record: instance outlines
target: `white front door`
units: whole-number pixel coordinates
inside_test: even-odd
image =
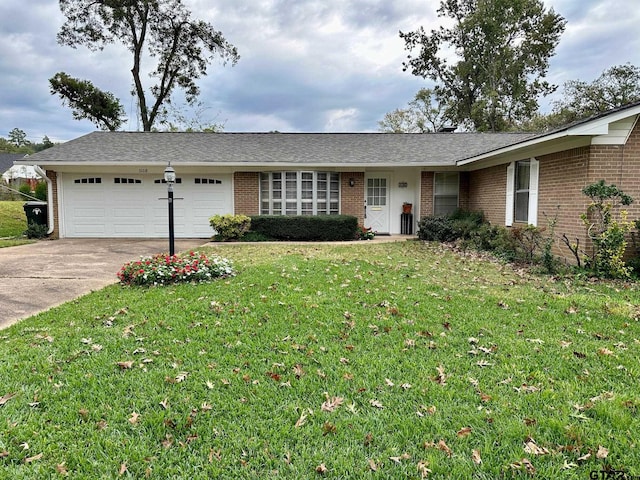
[[[365,200],[365,227],[369,228],[378,233],[390,233],[389,198],[390,184],[388,176],[377,174],[372,174],[366,177]]]

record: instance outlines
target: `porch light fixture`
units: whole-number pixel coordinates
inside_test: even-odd
[[[352,176],[349,180],[349,185],[350,187],[354,187],[355,185],[355,180]]]
[[[167,166],[164,171],[164,179],[167,184],[168,192],[168,210],[169,232],[169,253],[171,257],[175,254],[174,241],[174,207],[173,203],[174,199],[173,192],[173,185],[176,181],[176,174],[174,169],[171,165],[169,161]]]

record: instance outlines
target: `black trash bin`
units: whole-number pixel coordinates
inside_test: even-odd
[[[47,202],[30,201],[25,203],[23,207],[27,218],[27,225],[34,224],[47,226]]]

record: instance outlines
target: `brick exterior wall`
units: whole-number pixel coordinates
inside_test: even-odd
[[[360,225],[364,225],[364,193],[365,189],[364,176],[364,172],[342,172],[340,178],[340,194],[341,214],[356,216]],[[355,183],[353,187],[348,184],[353,177]]]
[[[58,202],[57,172],[49,170],[46,170],[46,176],[51,180],[51,184],[53,205],[53,219],[48,219],[49,225],[51,225],[51,221],[53,221],[54,229],[49,238],[58,239],[60,234],[59,224],[59,220],[58,211],[59,213]]]
[[[487,219],[491,224],[498,225],[504,225],[505,221],[506,199],[506,165],[500,165],[476,171],[469,172],[468,199],[468,209],[472,211],[483,211]]]
[[[539,164],[538,216],[537,221],[538,227],[546,228],[550,220],[557,216],[555,231],[554,253],[573,262],[573,256],[561,239],[565,233],[571,242],[579,240],[581,247],[589,248],[589,242],[580,215],[586,211],[590,200],[580,192],[585,186],[603,179],[609,184],[614,184],[633,197],[635,201],[627,208],[629,221],[640,218],[640,123],[635,126],[625,146],[610,145],[582,147],[537,157]],[[506,203],[506,164],[469,173],[468,192],[468,210],[482,210],[489,221],[496,225],[504,225]],[[463,187],[464,183],[461,175],[461,207],[465,195]]]
[[[234,179],[233,193],[234,197],[234,214],[257,215],[260,213],[260,206],[259,202],[260,194],[260,178],[258,172],[234,172]]]
[[[434,172],[421,172],[420,195],[420,215],[421,217],[433,215],[434,211],[433,199],[434,191],[433,193],[434,179]]]
[[[561,239],[565,233],[572,243],[578,238],[580,245],[586,245],[586,232],[580,216],[586,210],[588,203],[587,198],[581,192],[582,188],[590,183],[588,178],[589,158],[589,146],[538,157],[539,166],[538,215],[537,223],[538,227],[547,228],[551,219],[558,218],[555,229],[554,254],[572,260],[573,256]]]

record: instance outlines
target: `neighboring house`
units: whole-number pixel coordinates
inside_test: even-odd
[[[382,233],[402,233],[401,216],[404,202],[413,204],[413,228],[421,216],[450,212],[457,207],[484,211],[490,223],[509,226],[519,223],[546,226],[548,216],[558,215],[556,233],[584,239],[584,229],[579,218],[588,203],[580,189],[602,178],[619,186],[640,203],[640,102],[544,134],[482,133],[385,134],[379,133],[233,133],[95,132],[30,156],[28,162],[42,167],[52,183],[54,235],[65,237],[161,237],[167,235],[167,205],[163,171],[170,160],[179,180],[175,187],[176,237],[209,237],[212,233],[207,219],[214,214],[345,214],[357,216],[362,224]],[[630,208],[632,217],[640,217],[636,203]]]
[[[33,168],[29,165],[14,165],[14,161],[24,159],[26,155],[23,153],[0,153],[0,174],[5,182],[16,188],[21,184],[27,182],[32,186],[32,190],[35,185],[37,176]]]

